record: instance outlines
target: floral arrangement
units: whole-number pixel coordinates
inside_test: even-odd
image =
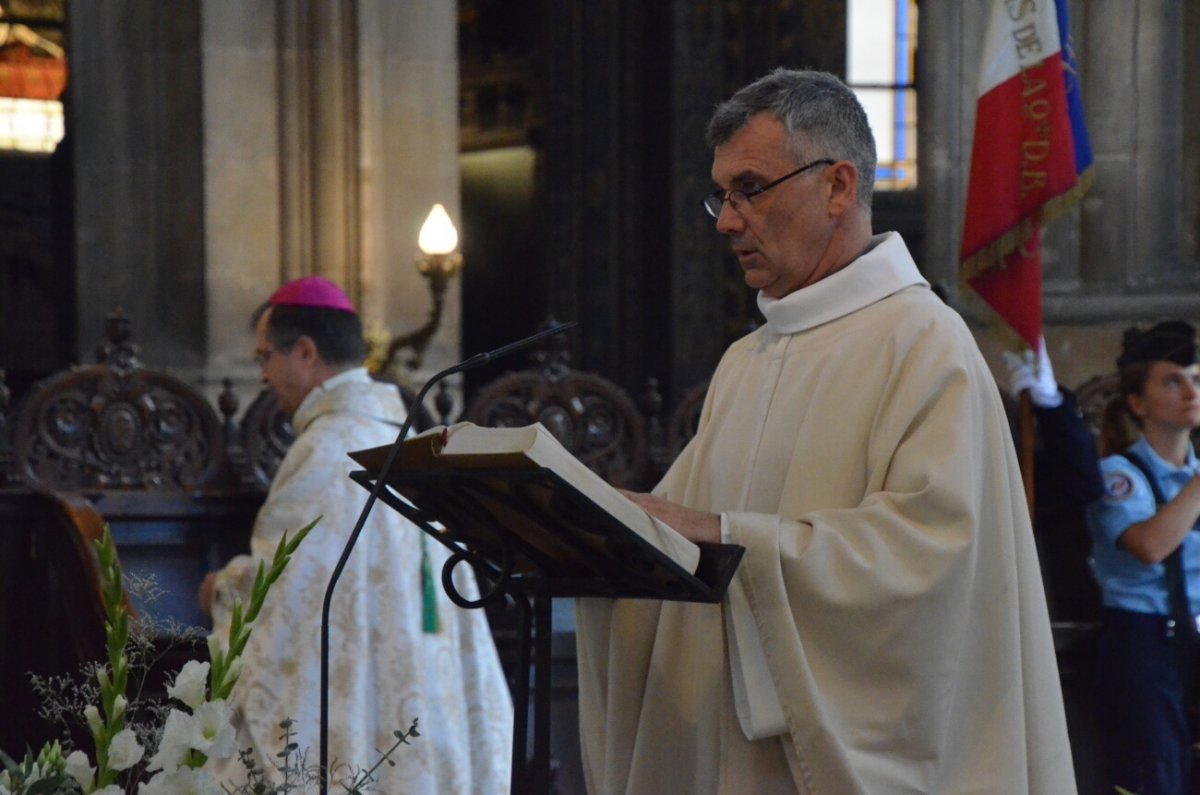
[[[158,705],[145,710],[156,719],[165,718],[161,727],[131,723],[131,706],[126,696],[131,670],[130,620],[116,549],[108,526],[96,546],[100,565],[101,597],[105,613],[106,661],[85,668],[92,682],[79,689],[84,701],[83,718],[94,744],[94,756],[77,749],[65,754],[61,741],[48,742],[36,755],[29,751],[20,763],[0,753],[0,795],[43,795],[80,792],[84,795],[124,795],[136,788],[137,795],[271,795],[290,792],[317,779],[317,771],[304,765],[305,756],[292,740],[290,720],[281,724],[283,747],[277,767],[284,781],[274,785],[247,750],[238,754],[247,771],[247,783],[232,789],[215,781],[204,765],[211,758],[226,759],[238,752],[228,699],[241,671],[241,655],[271,585],[278,579],[298,546],[320,519],[280,541],[269,569],[260,562],[248,607],[235,603],[228,639],[208,636],[209,662],[187,661],[167,689],[167,695],[187,709]],[[340,782],[346,793],[358,793],[372,781],[372,775],[399,746],[418,735],[416,719],[408,731],[395,731],[396,742],[371,769],[359,771]],[[53,683],[42,681],[39,690],[51,700],[56,690]],[[61,704],[49,712],[61,720],[66,709]],[[60,683],[57,692],[64,692],[70,683]],[[135,648],[146,639],[133,638]]]

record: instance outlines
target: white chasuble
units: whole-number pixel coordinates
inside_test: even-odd
[[[877,235],[868,253],[820,282],[776,301],[759,296],[767,324],[729,347],[713,377],[696,435],[655,491],[667,499],[721,515],[724,539],[747,550],[722,605],[590,599],[577,604],[582,740],[586,776],[593,795],[672,792],[707,793],[794,792],[838,795],[987,793],[1059,795],[1076,792],[1054,651],[1035,549],[1010,432],[994,381],[963,321],[927,288],[898,234]]]
[[[376,773],[376,792],[423,795],[508,793],[513,705],[483,610],[462,610],[451,603],[440,585],[440,572],[449,552],[432,538],[426,545],[431,558],[440,628],[429,634],[422,627],[421,531],[381,501],[375,505],[332,595],[331,622],[329,761],[357,768],[369,768],[394,741],[393,732],[419,720],[419,737],[400,747]],[[369,493],[347,476],[358,467],[346,453],[394,442],[406,412],[394,386],[373,382],[361,367],[328,380],[305,398],[294,419],[297,438],[284,457],[253,531],[250,556],[236,557],[217,577],[216,631],[225,633],[234,594],[246,601],[258,560],[270,560],[285,529],[290,535],[317,517],[322,517],[271,590],[246,648],[241,676],[232,693],[239,747],[253,747],[261,764],[271,771],[282,748],[280,721],[292,719],[295,738],[313,768],[319,763],[321,610],[328,582]],[[455,570],[459,591],[470,598],[479,594],[471,573],[461,565]],[[214,770],[221,780],[234,779],[241,769],[235,758]],[[334,770],[334,781],[350,771]]]

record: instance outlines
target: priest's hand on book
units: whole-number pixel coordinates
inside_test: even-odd
[[[720,515],[691,509],[648,493],[641,493],[618,489],[622,494],[655,518],[668,525],[690,541],[697,543],[721,543],[721,529]]]

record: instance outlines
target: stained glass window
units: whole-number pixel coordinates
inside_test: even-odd
[[[917,5],[915,0],[847,0],[847,81],[864,105],[876,140],[878,155],[876,187],[882,190],[899,190],[915,188],[917,183],[915,57],[917,41]]]

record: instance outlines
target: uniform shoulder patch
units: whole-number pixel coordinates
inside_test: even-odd
[[[1109,472],[1104,477],[1104,487],[1106,495],[1112,499],[1119,500],[1123,500],[1129,497],[1133,491],[1133,485],[1129,476],[1121,472]]]

